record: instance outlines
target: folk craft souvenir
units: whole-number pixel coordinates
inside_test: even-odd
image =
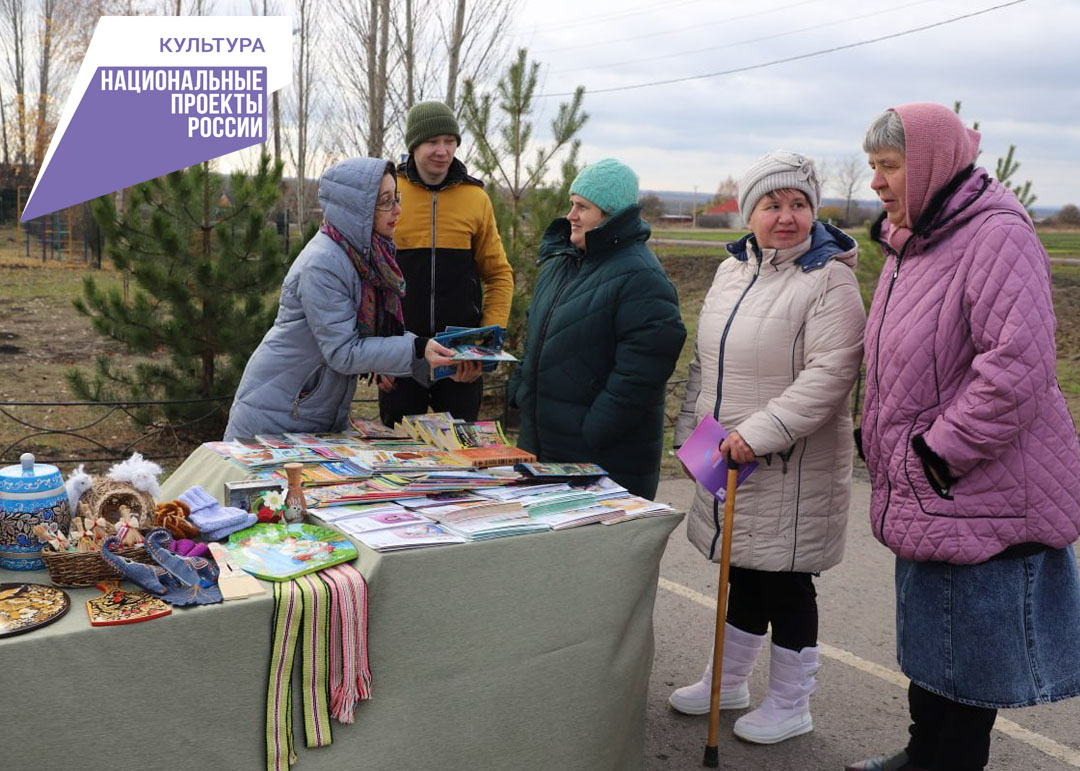
[[[79,501],[83,495],[90,491],[93,486],[93,480],[92,476],[84,471],[84,467],[81,463],[69,476],[65,484],[69,506],[69,510],[72,515],[76,514]]]
[[[190,509],[186,503],[178,500],[157,503],[154,514],[153,521],[154,527],[163,527],[171,533],[176,539],[190,539],[198,536],[200,531],[194,524],[189,521]]]
[[[302,488],[301,474],[303,465],[299,463],[286,463],[284,467],[288,480],[288,488],[285,498],[285,511],[284,518],[287,523],[298,523],[303,522],[307,514],[307,509]]]
[[[108,478],[118,481],[130,483],[133,488],[148,495],[155,500],[160,497],[160,489],[157,479],[162,472],[161,466],[144,458],[140,453],[134,452],[131,457],[124,461],[111,467],[107,474]]]
[[[146,592],[130,592],[119,589],[119,582],[101,582],[97,586],[106,593],[86,601],[86,606],[91,626],[107,626],[128,624],[151,620],[171,614],[172,608],[162,600]]]
[[[202,557],[185,557],[168,550],[172,543],[172,537],[164,528],[154,528],[145,535],[144,547],[156,564],[148,565],[133,561],[115,553],[119,543],[115,535],[106,539],[100,555],[127,578],[147,591],[160,597],[171,605],[180,606],[217,603],[223,600],[216,582],[219,570],[214,563]]]
[[[64,480],[57,467],[47,464],[37,464],[32,453],[25,453],[20,457],[21,464],[0,468],[0,568],[15,570],[33,570],[46,569],[41,553],[42,544],[32,529],[38,525],[44,525],[51,530],[64,532],[68,530],[71,515]]]
[[[56,621],[66,613],[70,605],[70,599],[64,591],[53,587],[37,584],[13,583],[2,583],[0,587],[0,637],[15,635],[30,631]]]

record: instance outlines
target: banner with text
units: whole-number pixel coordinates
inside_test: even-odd
[[[292,78],[291,19],[285,16],[235,17],[104,17],[99,21],[21,218],[22,222],[165,174],[266,141],[268,95],[288,85]]]

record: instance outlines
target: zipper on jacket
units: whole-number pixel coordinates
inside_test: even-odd
[[[433,337],[437,334],[435,317],[436,301],[436,266],[437,240],[437,191],[432,191],[431,224],[431,235],[432,239],[431,246],[430,291],[430,320],[431,336]]]
[[[720,407],[722,399],[722,384],[724,372],[724,357],[727,337],[734,319],[743,300],[756,282],[761,270],[761,255],[757,254],[757,261],[753,276],[735,304],[730,314],[721,337],[718,362],[717,393],[713,414],[713,418],[718,421]],[[715,533],[710,545],[709,558],[710,562],[715,555],[716,545],[721,533],[721,528],[719,508],[719,502],[714,495],[713,506]]]
[[[292,402],[291,409],[291,415],[293,419],[299,419],[299,405],[302,400],[316,390],[322,382],[322,378],[320,378],[313,388],[305,393],[304,386],[323,370],[324,365],[320,364],[302,383]]]
[[[541,325],[539,337],[539,342],[534,359],[535,365],[534,370],[538,370],[542,352],[546,338],[546,332],[551,319],[561,297],[580,271],[583,257],[570,258],[575,269],[572,274],[568,275],[556,293]],[[532,379],[533,393],[533,425],[539,427],[538,400],[535,396],[538,382],[538,371]],[[536,430],[536,457],[542,457],[540,431]]]
[[[873,375],[876,391],[880,400],[880,344],[889,302],[906,252],[916,236],[912,235],[905,243],[898,254],[890,248],[896,256],[896,263],[892,272],[882,309],[881,318],[875,339],[875,366]],[[891,499],[892,484],[887,472],[885,476],[887,486],[885,504],[878,527],[878,538],[884,544],[884,526]],[[880,409],[875,416],[875,432],[880,437]]]

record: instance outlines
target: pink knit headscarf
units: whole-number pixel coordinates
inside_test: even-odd
[[[899,115],[904,129],[906,150],[906,227],[912,228],[935,194],[960,172],[976,160],[981,133],[965,126],[954,111],[940,104],[923,102],[890,107]]]

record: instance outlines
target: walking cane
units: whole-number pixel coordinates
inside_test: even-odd
[[[709,717],[707,741],[702,765],[716,769],[719,765],[718,747],[719,711],[722,672],[724,639],[730,568],[731,541],[738,469],[738,465],[733,461],[729,461],[728,469],[721,548],[720,574],[718,587]]]

